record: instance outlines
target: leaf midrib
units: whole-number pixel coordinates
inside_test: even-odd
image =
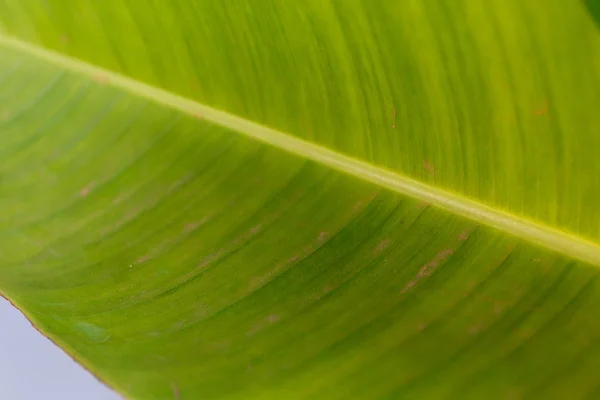
[[[580,237],[505,211],[496,209],[452,192],[429,185],[316,144],[222,111],[125,76],[85,62],[0,33],[0,46],[21,52],[120,89],[136,96],[226,128],[279,149],[304,158],[404,195],[411,197],[480,223],[500,230],[512,235],[562,254],[600,267],[600,245]]]

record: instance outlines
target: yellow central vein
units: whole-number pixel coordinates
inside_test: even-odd
[[[0,34],[0,46],[22,52],[77,73],[82,74],[137,96],[196,117],[201,116],[204,120],[232,130],[280,149],[305,158],[405,195],[412,197],[489,226],[563,254],[600,267],[600,245],[576,236],[504,211],[498,210],[448,191],[437,188],[320,146],[214,108],[202,104],[110,71],[11,37]]]

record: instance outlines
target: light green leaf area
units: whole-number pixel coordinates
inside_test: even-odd
[[[594,398],[600,396],[600,285],[600,214],[597,210],[600,196],[600,34],[582,2],[496,0],[459,2],[394,0],[125,1],[0,0],[0,267],[0,290],[42,331],[106,383],[133,399],[283,399]]]

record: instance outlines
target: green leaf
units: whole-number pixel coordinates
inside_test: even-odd
[[[266,0],[260,2],[197,0],[174,2],[105,0],[101,2],[1,0],[0,13],[0,290],[47,335],[96,375],[127,397],[144,399],[251,398],[279,399],[310,398],[592,398],[598,395],[600,324],[595,314],[600,300],[600,221],[597,204],[600,197],[600,123],[600,35],[584,3],[461,0],[451,6],[444,1]]]

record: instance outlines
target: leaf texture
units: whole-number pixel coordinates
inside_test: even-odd
[[[593,398],[598,395],[600,324],[597,320],[600,224],[597,210],[600,164],[594,155],[598,145],[600,36],[582,3],[463,0],[452,8],[441,1],[264,1],[259,4],[202,0],[170,3],[131,1],[77,2],[0,0],[0,20],[5,32],[0,44],[0,289],[46,334],[102,379],[128,397],[144,399],[253,398]],[[503,225],[444,203],[448,198],[502,218]],[[101,69],[40,50],[36,44],[97,65]]]

